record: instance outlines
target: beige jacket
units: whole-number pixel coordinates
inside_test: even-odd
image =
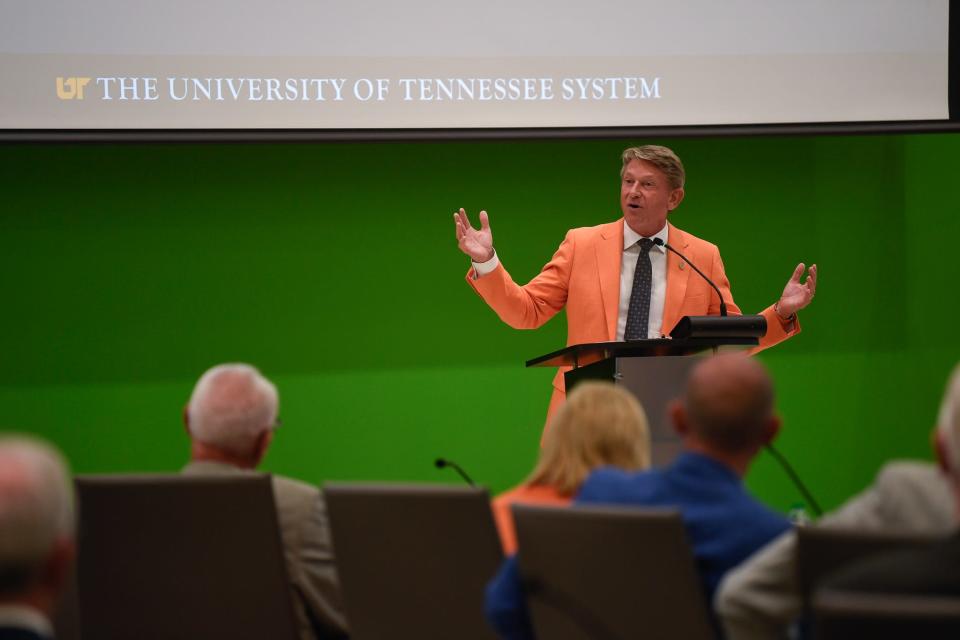
[[[272,480],[279,525],[291,586],[292,600],[302,640],[313,640],[317,638],[337,638],[347,634],[347,623],[340,595],[339,584],[325,506],[321,493],[317,488],[308,484],[279,476],[272,476]],[[187,475],[212,475],[254,473],[228,464],[208,461],[193,461],[181,471]]]
[[[886,533],[945,535],[954,530],[957,524],[953,497],[946,479],[935,465],[921,462],[898,461],[889,463],[879,472],[873,485],[832,513],[825,516],[817,526]],[[795,554],[797,535],[791,531],[770,543],[725,577],[718,590],[714,605],[729,640],[760,640],[787,639],[789,626],[797,619],[801,611],[800,589],[796,579]]]

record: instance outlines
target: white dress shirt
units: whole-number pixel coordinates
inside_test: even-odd
[[[624,245],[621,259],[620,286],[616,340],[623,341],[637,260],[640,250],[638,243],[642,237],[623,222],[624,232]],[[649,252],[652,270],[652,283],[647,338],[660,338],[665,303],[666,283],[666,247],[654,245]],[[495,252],[491,259],[482,263],[471,262],[477,277],[481,277],[493,271],[499,265],[499,260]],[[668,227],[666,222],[661,230],[649,238],[660,238],[665,244],[668,240]]]
[[[621,259],[620,286],[616,340],[621,342],[624,337],[637,260],[640,253],[639,241],[644,237],[635,232],[624,221],[624,246]],[[666,247],[654,245],[648,253],[652,269],[652,283],[647,338],[660,338],[665,303],[666,283]],[[665,244],[668,240],[668,228],[665,222],[662,229],[649,239],[660,238]]]

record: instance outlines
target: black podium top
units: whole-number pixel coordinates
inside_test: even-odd
[[[746,348],[758,345],[759,341],[754,337],[733,338],[726,337],[721,339],[713,338],[700,338],[678,339],[665,338],[640,340],[627,342],[603,342],[572,345],[563,349],[526,361],[526,367],[540,366],[548,367],[571,366],[575,368],[613,357],[647,357],[691,355],[712,349],[724,348],[724,350]]]

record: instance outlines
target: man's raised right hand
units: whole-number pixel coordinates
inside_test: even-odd
[[[453,214],[456,228],[456,236],[460,250],[467,255],[476,263],[483,263],[493,258],[494,252],[492,237],[488,216],[484,210],[480,212],[479,217],[481,226],[479,230],[473,228],[464,209],[462,208],[457,212]]]

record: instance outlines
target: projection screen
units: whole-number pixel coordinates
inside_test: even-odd
[[[312,0],[170,0],[160,3],[141,0],[35,1],[0,0],[0,130],[313,129],[317,130],[614,127],[947,120],[949,0],[691,0],[683,1],[617,0],[526,2],[519,0],[408,0],[404,2]]]

